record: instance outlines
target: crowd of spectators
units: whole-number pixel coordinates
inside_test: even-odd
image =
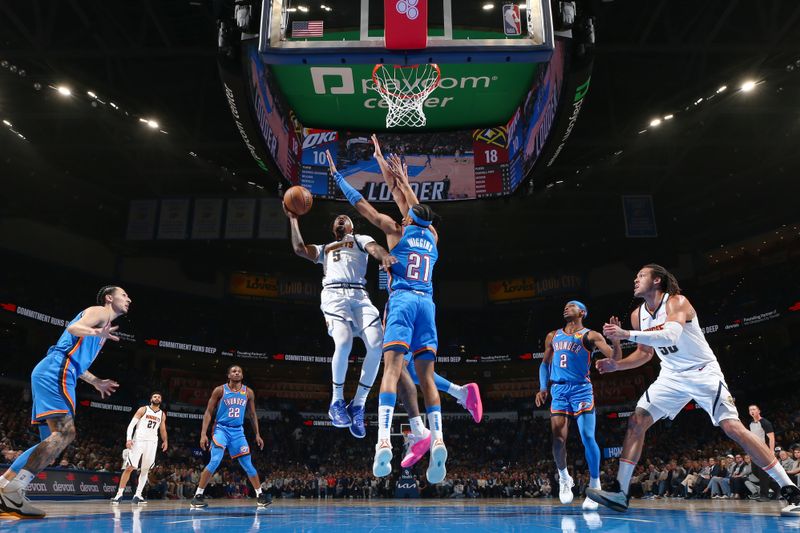
[[[552,498],[558,486],[550,449],[549,419],[521,416],[517,421],[487,417],[480,425],[461,419],[446,420],[446,434],[450,456],[446,481],[433,487],[424,480],[425,460],[409,471],[396,471],[393,476],[378,480],[371,475],[372,439],[355,440],[345,430],[305,425],[298,412],[285,411],[280,420],[261,420],[261,432],[266,448],[252,454],[264,487],[275,498],[374,498],[398,496],[444,498]],[[703,411],[685,412],[674,423],[657,425],[649,432],[642,458],[631,481],[631,496],[649,498],[776,498],[776,486],[766,494],[759,494],[758,482],[750,468],[750,458],[709,423]],[[53,466],[59,468],[100,471],[120,471],[125,428],[130,414],[80,407],[76,421],[78,436]],[[200,420],[174,419],[169,424],[170,450],[158,456],[156,468],[151,469],[147,494],[149,498],[191,499],[208,455],[198,448]],[[9,462],[39,439],[29,424],[30,391],[8,388],[0,396],[0,452],[3,462]],[[763,405],[775,421],[779,459],[791,476],[800,475],[800,449],[794,444],[800,440],[800,402],[783,399]],[[226,461],[213,477],[205,494],[218,498],[241,498],[253,495],[246,477],[235,462]],[[583,495],[589,479],[579,438],[573,432],[568,440],[568,458],[577,496]],[[625,422],[599,417],[598,438],[603,448],[620,444]],[[609,488],[615,483],[616,460],[605,459],[601,475],[602,486]]]

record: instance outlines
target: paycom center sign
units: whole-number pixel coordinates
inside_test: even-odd
[[[327,66],[273,65],[271,68],[282,92],[303,124],[334,129],[343,128],[368,131],[384,127],[387,107],[375,90],[371,65]],[[538,65],[500,64],[460,64],[456,65],[440,65],[442,76],[439,86],[426,101],[425,110],[429,127],[454,129],[506,123],[530,87]]]

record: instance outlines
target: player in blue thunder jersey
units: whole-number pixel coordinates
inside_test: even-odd
[[[208,505],[205,501],[204,491],[209,481],[219,466],[227,448],[230,458],[236,458],[246,473],[255,490],[258,506],[263,507],[271,504],[271,499],[261,488],[259,477],[250,457],[250,448],[244,434],[243,424],[246,417],[250,419],[259,449],[263,449],[264,443],[260,435],[257,415],[255,409],[255,395],[251,389],[243,385],[243,370],[239,365],[232,365],[227,372],[228,382],[214,389],[207,405],[202,424],[200,446],[204,450],[209,449],[208,430],[214,412],[216,412],[211,442],[211,460],[201,474],[196,493],[190,504],[192,508],[204,508]]]
[[[568,472],[565,446],[568,435],[569,419],[575,417],[585,450],[585,455],[590,473],[590,487],[599,488],[600,450],[595,438],[595,419],[593,391],[590,376],[592,351],[597,348],[606,358],[621,359],[620,341],[614,341],[613,350],[607,343],[602,335],[583,326],[583,319],[588,316],[587,306],[574,299],[566,304],[563,314],[566,324],[563,328],[549,333],[546,338],[544,355],[539,374],[539,390],[534,400],[538,408],[546,402],[549,388],[552,394],[551,411],[551,425],[553,436],[553,453],[560,479],[560,499],[563,504],[569,504],[573,498],[572,488],[574,484]],[[587,510],[595,510],[599,505],[586,497],[582,507]],[[612,322],[620,322],[615,317],[611,317]]]
[[[128,312],[131,300],[122,288],[115,286],[106,286],[99,291],[96,298],[97,305],[89,307],[82,311],[69,323],[56,344],[49,349],[46,357],[39,362],[31,374],[32,406],[31,423],[39,426],[41,442],[20,455],[0,479],[0,514],[8,514],[21,518],[43,518],[45,513],[31,505],[24,495],[24,489],[37,474],[52,462],[74,440],[76,433],[74,424],[75,408],[75,389],[78,378],[94,386],[104,398],[114,392],[119,384],[109,379],[102,380],[87,371],[98,355],[106,340],[118,341],[119,337],[114,334],[119,327],[111,325],[114,320]]]
[[[396,184],[401,192],[402,202],[397,204],[404,216],[400,224],[378,211],[337,172],[331,156],[327,153],[330,168],[336,182],[348,200],[360,214],[385,233],[389,250],[398,262],[391,267],[389,285],[390,296],[384,316],[385,326],[383,351],[384,355],[384,368],[379,399],[379,428],[373,470],[375,477],[382,477],[391,473],[392,448],[390,441],[391,425],[399,382],[405,366],[412,358],[425,401],[431,435],[430,460],[426,475],[429,483],[440,483],[446,475],[447,450],[444,444],[440,400],[434,377],[434,364],[438,343],[435,321],[435,307],[432,296],[432,274],[438,255],[438,234],[432,225],[434,214],[428,206],[420,204],[408,183],[407,176],[400,176]]]

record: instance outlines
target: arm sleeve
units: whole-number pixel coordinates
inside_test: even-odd
[[[126,433],[126,441],[128,440],[132,440],[133,436],[133,432],[135,427],[139,420],[139,419],[133,417],[130,422],[127,428]]]
[[[363,197],[360,193],[345,180],[341,173],[337,172],[333,174],[333,176],[338,186],[345,196],[351,205],[355,206]]]
[[[355,239],[358,246],[362,251],[366,252],[366,246],[371,243],[376,242],[374,238],[368,235],[356,235]]]
[[[550,374],[550,365],[543,361],[539,368],[539,390],[547,390],[549,386]]]
[[[312,245],[317,251],[317,257],[315,261],[315,263],[320,264],[324,264],[325,245]]]
[[[662,329],[651,331],[630,331],[630,341],[653,347],[665,347],[675,345],[683,332],[683,327],[677,322],[670,321],[665,323]]]

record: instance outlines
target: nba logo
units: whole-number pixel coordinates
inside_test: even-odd
[[[516,4],[503,4],[503,22],[505,35],[512,36],[517,36],[521,35],[521,23],[519,6]]]

